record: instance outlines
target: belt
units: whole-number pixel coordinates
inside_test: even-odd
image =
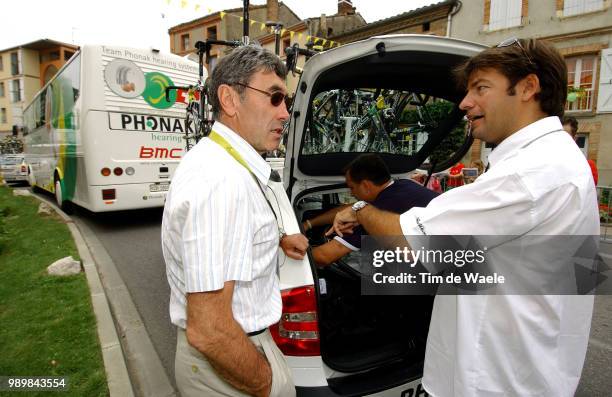
[[[267,328],[265,328],[260,330],[247,333],[247,336],[251,337],[254,336],[258,335],[266,331]]]

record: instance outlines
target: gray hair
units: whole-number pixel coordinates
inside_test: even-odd
[[[273,72],[282,79],[285,79],[287,71],[285,66],[278,56],[258,45],[252,44],[236,48],[228,55],[221,58],[215,67],[209,79],[208,84],[209,102],[212,108],[213,118],[218,121],[221,110],[221,105],[218,96],[218,87],[223,84],[231,85],[240,95],[243,100],[246,87],[237,84],[248,84],[253,75],[260,71],[269,72]]]

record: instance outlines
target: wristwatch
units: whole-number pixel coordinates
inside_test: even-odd
[[[358,201],[352,205],[352,209],[355,213],[356,212],[364,208],[368,203],[365,201]]]

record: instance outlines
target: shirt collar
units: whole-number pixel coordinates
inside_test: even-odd
[[[271,167],[265,159],[243,138],[231,129],[219,121],[215,121],[212,129],[221,136],[240,154],[255,176],[263,185],[267,185],[268,183],[271,171]]]
[[[502,141],[490,154],[488,158],[492,168],[497,164],[515,154],[521,149],[537,139],[551,132],[563,130],[560,120],[557,116],[551,116],[539,120],[530,124],[514,133]]]
[[[383,189],[381,190],[377,196],[372,202],[379,199],[391,185],[392,185],[396,182],[392,179],[388,182],[387,182]]]
[[[394,184],[395,181],[392,178],[386,185],[383,189],[383,191],[389,187]]]

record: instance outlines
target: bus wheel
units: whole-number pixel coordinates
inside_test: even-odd
[[[36,184],[36,180],[33,172],[32,171],[31,167],[28,166],[28,182],[32,189],[32,190],[36,192],[37,190]]]
[[[63,192],[62,192],[60,179],[56,177],[55,182],[55,197],[57,205],[67,214],[69,214],[73,213],[73,208],[70,202],[62,199]]]

